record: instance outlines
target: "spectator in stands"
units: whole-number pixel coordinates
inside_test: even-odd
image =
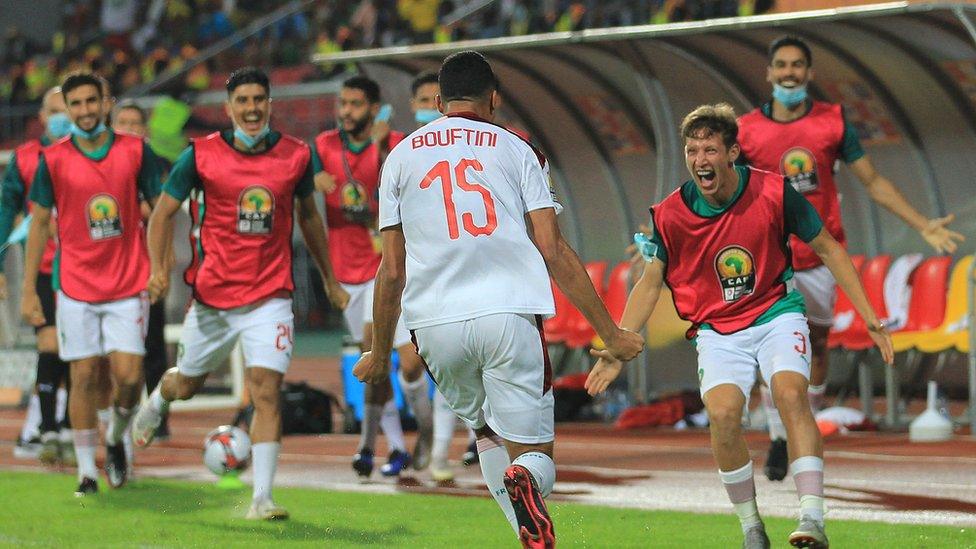
[[[400,16],[409,23],[412,36],[412,42],[416,44],[431,43],[434,37],[434,31],[438,21],[438,10],[442,0],[397,0],[397,9]]]

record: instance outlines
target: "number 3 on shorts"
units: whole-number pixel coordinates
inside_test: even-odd
[[[801,355],[806,355],[807,349],[806,336],[802,332],[796,331],[792,334],[799,338],[800,344],[794,345],[794,349]]]

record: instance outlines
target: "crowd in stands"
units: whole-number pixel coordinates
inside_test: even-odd
[[[8,29],[0,42],[0,105],[36,104],[45,90],[73,71],[87,68],[107,78],[117,94],[156,79],[162,72],[180,70],[203,49],[229,37],[276,10],[293,11],[261,31],[246,36],[188,72],[183,83],[190,89],[209,89],[213,70],[223,72],[240,65],[285,66],[306,63],[311,53],[325,53],[353,49],[521,35],[649,23],[661,23],[750,14],[767,10],[773,0],[498,0],[486,3],[482,0],[263,0],[65,0],[61,30],[46,44],[33,43],[17,28]],[[322,66],[321,73],[342,71],[342,66]]]

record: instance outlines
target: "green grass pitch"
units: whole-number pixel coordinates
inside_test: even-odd
[[[74,476],[0,471],[0,547],[242,547],[293,546],[324,547],[519,547],[493,500],[482,498],[403,494],[383,495],[278,487],[275,499],[289,509],[293,520],[277,523],[256,523],[243,520],[251,490],[226,491],[208,484],[140,478],[119,491],[109,491],[103,478],[100,482],[101,491],[96,497],[73,498]],[[550,504],[560,547],[679,547],[686,548],[737,547],[742,543],[737,520],[731,515],[704,515],[675,512],[654,512],[554,502]],[[835,547],[976,548],[976,531],[972,528],[933,526],[897,525],[836,520],[828,522],[828,532]],[[782,547],[794,521],[770,518],[765,522],[774,547]]]

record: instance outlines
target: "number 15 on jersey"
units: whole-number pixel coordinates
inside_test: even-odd
[[[462,159],[452,167],[448,161],[440,161],[426,174],[420,185],[421,190],[430,188],[435,180],[440,179],[442,189],[449,236],[452,241],[460,238],[460,232],[458,220],[458,214],[454,201],[454,185],[466,192],[476,192],[481,195],[485,210],[485,225],[476,225],[472,212],[465,212],[461,214],[461,224],[466,232],[475,237],[491,235],[497,226],[497,219],[494,202],[489,190],[480,184],[468,182],[465,171],[470,168],[476,171],[483,171],[483,165],[476,159]]]

